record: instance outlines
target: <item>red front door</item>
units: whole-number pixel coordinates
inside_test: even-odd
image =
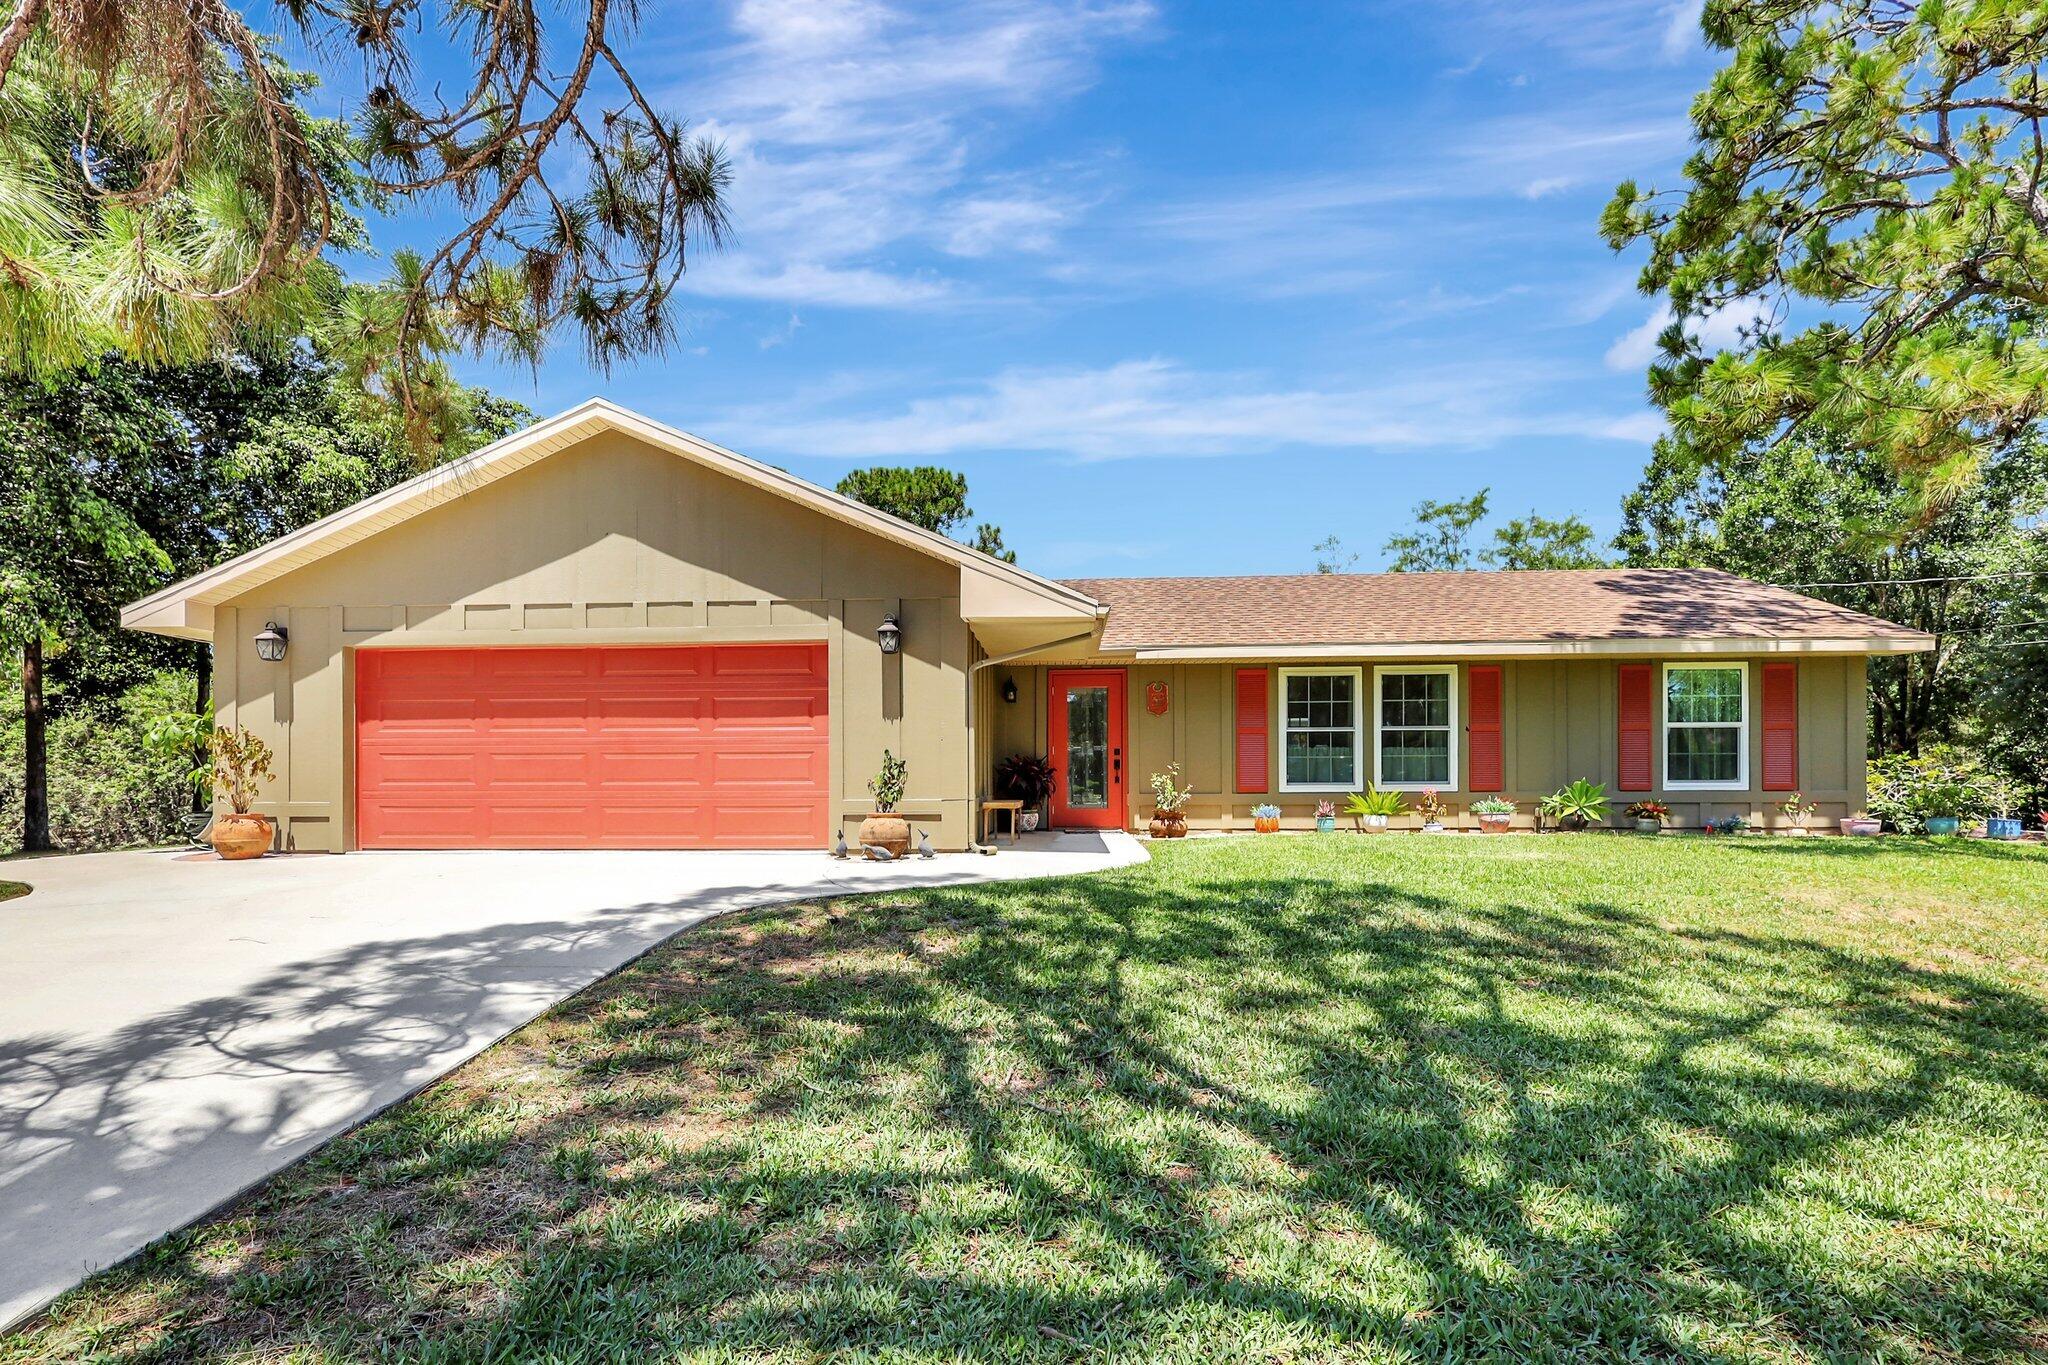
[[[1051,670],[1048,677],[1049,696],[1050,756],[1057,780],[1051,800],[1051,823],[1060,827],[1123,828],[1127,812],[1125,762],[1125,672],[1119,669]]]

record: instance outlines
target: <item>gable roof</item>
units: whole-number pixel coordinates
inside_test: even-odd
[[[1068,586],[1104,603],[1109,610],[1100,645],[1105,651],[1220,658],[1233,652],[1314,655],[1339,651],[1387,653],[1426,645],[1441,655],[1454,646],[1504,653],[1621,652],[1645,642],[1686,642],[1696,649],[1913,652],[1933,647],[1931,637],[1871,616],[1714,569],[1612,569],[1587,570],[1408,573],[1176,578],[1067,579]]]
[[[169,586],[122,609],[123,626],[198,639],[209,638],[213,606],[461,496],[600,433],[615,430],[912,549],[963,566],[1045,601],[1051,612],[1098,615],[1099,605],[1075,588],[1055,582],[767,465],[597,397],[536,423],[461,458],[436,467],[224,563]]]

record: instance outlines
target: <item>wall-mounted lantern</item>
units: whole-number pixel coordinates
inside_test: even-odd
[[[264,629],[254,637],[255,648],[260,659],[270,662],[278,662],[285,658],[288,645],[288,630],[274,622],[266,622]]]
[[[1002,697],[1005,703],[1014,704],[1018,698],[1018,690],[1014,678],[1006,678],[1002,691]]]
[[[885,655],[894,655],[900,651],[901,629],[897,616],[892,614],[884,617],[876,633],[881,652]]]

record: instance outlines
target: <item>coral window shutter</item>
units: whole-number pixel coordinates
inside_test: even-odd
[[[1641,792],[1653,789],[1654,709],[1654,665],[1633,663],[1620,665],[1618,669],[1618,705],[1617,788],[1622,791]]]
[[[1474,793],[1497,793],[1503,789],[1502,670],[1500,666],[1472,666],[1468,671],[1469,720],[1468,727],[1468,788]]]
[[[1236,772],[1236,791],[1240,793],[1264,793],[1270,790],[1269,763],[1268,674],[1264,668],[1246,668],[1237,670],[1235,682]]]
[[[1763,785],[1766,790],[1790,792],[1797,789],[1798,665],[1793,662],[1766,662],[1762,667]]]

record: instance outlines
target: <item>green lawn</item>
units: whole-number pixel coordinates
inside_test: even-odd
[[[1890,1360],[2048,1357],[2048,859],[2041,850],[1962,841],[1345,836],[1201,841],[1163,848],[1152,865],[1090,879],[869,897],[737,915],[692,932],[565,1005],[410,1103],[324,1149],[221,1217],[90,1283],[0,1350],[0,1359],[597,1360],[1146,1358],[1198,1361],[1519,1359]]]

